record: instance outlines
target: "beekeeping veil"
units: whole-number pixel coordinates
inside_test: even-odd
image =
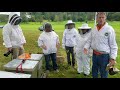
[[[38,30],[43,31],[45,31],[45,25],[50,22],[45,22],[42,26],[38,28]],[[54,31],[53,27],[52,26],[52,31]]]
[[[52,29],[52,25],[48,22],[46,23],[45,23],[43,27],[45,32],[50,32],[54,29]],[[48,28],[50,29],[47,29]]]
[[[91,30],[91,26],[90,28],[87,23],[84,23],[84,25],[83,23],[81,27],[78,27],[78,30],[80,34],[84,34],[90,31]],[[85,32],[83,31],[86,30]]]
[[[22,19],[20,16],[20,12],[11,12],[9,16],[8,24],[9,23],[12,25],[16,25],[21,24],[19,23],[23,20]]]

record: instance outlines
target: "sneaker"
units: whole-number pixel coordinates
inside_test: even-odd
[[[75,66],[72,66],[73,69],[76,69]]]
[[[47,74],[51,71],[48,70],[46,70],[46,74]]]
[[[78,72],[77,74],[82,74]]]
[[[84,76],[89,76],[86,74],[84,74]]]
[[[53,72],[58,73],[60,71],[57,69]]]

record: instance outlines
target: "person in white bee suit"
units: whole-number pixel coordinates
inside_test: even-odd
[[[12,52],[12,59],[15,59],[20,55],[24,53],[24,47],[23,46],[26,42],[26,41],[21,28],[19,25],[21,23],[22,19],[20,16],[20,13],[18,12],[11,12],[9,16],[8,22],[3,28],[3,34],[2,32],[3,36],[3,40],[5,44],[5,48],[6,47],[8,51]]]
[[[56,58],[57,48],[59,48],[60,44],[59,37],[52,29],[52,25],[50,23],[46,23],[44,26],[44,30],[43,31],[40,35],[38,39],[38,46],[43,49],[44,57],[45,55],[46,69],[47,74],[50,70],[50,59],[52,59],[53,68],[55,72],[60,72],[58,70],[58,66],[56,62]]]
[[[78,33],[76,29],[75,28],[75,24],[76,23],[72,22],[72,20],[68,20],[67,24],[65,25],[66,29],[65,29],[63,34],[62,45],[63,49],[65,49],[66,50],[67,58],[68,65],[72,65],[74,68],[75,64],[75,57],[74,48],[76,41],[75,43],[75,39]],[[70,53],[72,56],[72,61],[71,63],[70,57]]]
[[[91,47],[93,50],[92,65],[92,77],[94,78],[98,78],[98,74],[100,73],[100,77],[103,78],[108,78],[108,70],[107,72],[106,68],[109,63],[111,67],[112,66],[115,65],[117,55],[118,47],[116,41],[116,37],[115,32],[112,26],[109,25],[106,21],[106,12],[97,12],[96,18],[97,22],[97,23],[96,27],[92,30],[91,35],[91,36],[87,42],[84,47],[84,53],[86,54],[88,53],[88,49]]]
[[[82,24],[82,26],[78,28],[79,33],[76,39],[76,43],[75,48],[76,53],[77,67],[78,74],[84,73],[85,77],[86,76],[90,74],[90,58],[92,54],[92,49],[89,49],[89,53],[88,54],[84,54],[84,46],[89,38],[90,38],[91,32],[91,27],[87,26],[89,25],[85,23],[86,24]]]

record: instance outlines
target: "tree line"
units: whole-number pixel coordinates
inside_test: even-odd
[[[70,20],[70,19],[74,21],[74,22],[87,21],[93,21],[95,17],[95,12],[21,12],[21,16],[23,20],[21,21],[26,22],[43,22],[43,20],[53,21],[56,22]],[[107,20],[112,21],[120,21],[120,12],[107,12]],[[8,17],[5,15],[0,15],[0,22],[6,22],[8,21]],[[26,14],[31,16],[31,18],[27,18],[26,15]]]

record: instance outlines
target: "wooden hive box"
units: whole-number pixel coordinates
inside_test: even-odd
[[[34,61],[26,60],[22,65],[22,67],[23,73],[27,74],[31,74],[31,78],[37,78],[37,74],[38,66],[39,62],[38,61]],[[18,74],[19,73],[21,73],[21,67],[19,67],[18,66],[21,64],[22,60],[15,59],[9,62],[5,65],[4,66],[5,71],[16,72],[17,67],[18,67]]]
[[[37,77],[40,78],[42,76],[43,72],[42,67],[42,63],[44,59],[44,55],[42,54],[31,54],[31,59],[28,60],[38,61],[39,62],[38,66]]]

